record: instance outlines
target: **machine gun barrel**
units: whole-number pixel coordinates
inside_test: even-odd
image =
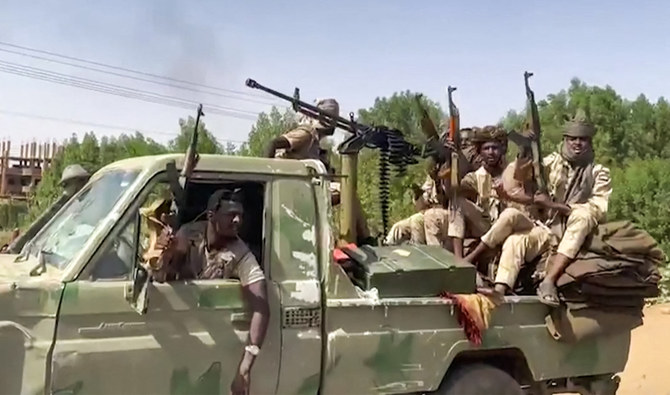
[[[294,95],[293,97],[287,95],[262,85],[254,80],[249,78],[245,81],[245,85],[253,89],[258,89],[277,97],[292,103],[292,108],[295,112],[299,112],[314,119],[326,120],[326,123],[335,124],[336,127],[347,131],[354,134],[358,134],[356,124],[355,122],[346,119],[339,116],[334,116],[323,111],[315,106],[300,100],[299,92],[299,88],[295,88]]]

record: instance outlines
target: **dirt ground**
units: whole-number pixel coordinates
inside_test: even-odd
[[[634,330],[629,358],[627,365],[621,376],[621,384],[617,395],[670,395],[670,304],[655,305],[645,309],[644,325]]]

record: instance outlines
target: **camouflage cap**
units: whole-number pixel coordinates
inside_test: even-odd
[[[579,137],[592,138],[595,134],[596,130],[594,125],[587,120],[586,113],[582,109],[578,109],[576,113],[572,120],[570,120],[567,122],[563,132],[563,136],[574,137]]]
[[[91,176],[81,165],[77,164],[73,164],[66,167],[63,172],[60,182],[61,184],[67,181],[74,179],[83,178],[87,178]]]
[[[339,116],[339,104],[336,99],[330,98],[317,100],[316,107],[333,116]]]
[[[315,106],[324,112],[334,117],[339,116],[340,111],[339,104],[336,99],[330,98],[326,98],[324,99],[317,99],[315,102]],[[327,128],[330,126],[320,121],[307,116],[300,113],[298,122],[302,125],[308,125],[317,128]]]

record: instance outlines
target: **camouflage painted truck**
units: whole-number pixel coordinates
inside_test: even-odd
[[[477,393],[551,393],[556,392],[615,393],[615,374],[625,369],[631,336],[628,330],[571,343],[554,340],[546,326],[549,309],[534,297],[509,297],[495,310],[478,346],[467,340],[452,301],[437,296],[438,291],[466,294],[475,292],[475,268],[457,260],[446,250],[426,246],[362,247],[356,270],[347,270],[335,262],[330,190],[331,177],[322,162],[202,155],[191,175],[187,219],[203,211],[210,193],[225,184],[238,184],[245,192],[246,217],[241,235],[260,260],[267,277],[271,316],[266,340],[252,372],[251,391],[258,394]],[[155,283],[139,269],[146,242],[146,224],[140,209],[151,205],[168,187],[167,164],[182,168],[185,154],[130,158],[108,165],[94,174],[88,182],[25,247],[22,255],[2,255],[0,265],[0,351],[5,361],[0,367],[0,386],[2,394],[164,394],[227,393],[248,334],[249,319],[238,280],[201,280]],[[350,182],[355,179],[355,155],[344,156],[341,211],[350,213]],[[473,391],[483,384],[489,391]]]

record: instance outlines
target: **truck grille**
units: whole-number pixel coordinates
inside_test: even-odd
[[[294,307],[292,308],[284,308],[283,313],[283,328],[312,328],[321,326],[321,313],[319,308],[306,308]]]

